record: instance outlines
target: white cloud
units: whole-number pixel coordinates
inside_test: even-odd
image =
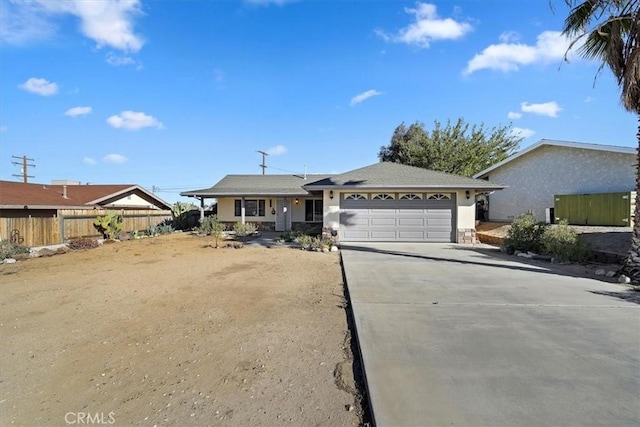
[[[117,164],[121,164],[126,162],[130,159],[122,155],[118,154],[108,154],[103,158],[103,162],[108,163]]]
[[[353,97],[350,101],[350,106],[354,106],[362,102],[371,97],[376,96],[382,95],[382,92],[377,91],[372,89],[359,94]]]
[[[390,34],[382,30],[376,30],[376,34],[387,41],[399,42],[424,48],[428,48],[433,41],[442,40],[452,40],[461,38],[473,29],[469,23],[463,22],[459,22],[451,18],[439,18],[434,4],[424,3],[418,2],[415,8],[405,8],[405,12],[414,16],[414,22],[403,28],[394,34]]]
[[[514,119],[519,119],[522,117],[522,113],[509,111],[507,115],[509,119],[516,120]]]
[[[534,135],[535,131],[525,128],[513,127],[511,130],[512,137],[513,136],[521,138],[525,138],[525,139]]]
[[[96,164],[96,160],[90,157],[84,157],[82,161],[85,164],[90,165],[94,165]]]
[[[152,127],[163,130],[164,126],[159,120],[154,117],[141,112],[128,111],[124,111],[117,115],[113,115],[107,119],[107,123],[113,127],[118,129],[137,130],[148,127]]]
[[[278,145],[270,148],[266,151],[268,155],[275,156],[284,154],[288,151],[286,147],[283,145]]]
[[[570,45],[570,41],[559,32],[555,31],[546,31],[539,34],[535,45],[528,45],[521,43],[514,42],[511,36],[501,37],[502,43],[491,45],[484,49],[481,53],[477,54],[469,61],[465,70],[465,74],[470,74],[476,71],[484,69],[491,69],[505,72],[516,71],[522,66],[529,65],[536,63],[547,63],[555,61],[561,61]],[[574,49],[579,46],[574,46]]]
[[[508,32],[503,32],[499,37],[500,42],[505,43],[511,43],[518,42],[520,38],[520,36],[517,32],[513,31],[506,31]]]
[[[67,110],[64,114],[64,115],[74,117],[90,114],[92,111],[92,107],[82,106],[77,106],[79,107],[74,107]]]
[[[113,52],[108,52],[106,55],[106,61],[109,65],[117,67],[122,66],[136,66],[137,71],[143,68],[141,63],[132,57],[128,55],[119,55]]]
[[[586,103],[590,103],[594,101],[596,99],[590,96],[587,96],[584,100],[583,102]]]
[[[45,79],[39,78],[29,78],[27,81],[19,85],[18,87],[26,91],[37,94],[43,96],[50,96],[56,94],[58,91],[58,85]]]
[[[527,102],[521,102],[521,111],[528,113],[551,117],[557,117],[559,112],[563,109],[554,101],[549,102],[537,104],[530,104]]]
[[[83,35],[95,41],[98,47],[108,46],[120,50],[130,52],[136,52],[140,50],[144,43],[143,39],[133,31],[134,23],[136,17],[142,14],[139,0],[99,1],[75,0],[33,0],[29,1],[2,1],[1,17],[2,28],[0,34],[3,40],[13,44],[21,44],[35,40],[48,38],[55,34],[54,18],[61,16],[75,16],[80,22],[79,29]]]

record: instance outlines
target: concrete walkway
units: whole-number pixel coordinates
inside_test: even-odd
[[[374,420],[377,426],[541,426],[640,425],[640,298],[625,287],[583,278],[570,277],[554,271],[492,256],[491,251],[449,244],[389,244],[350,245],[342,249],[344,268],[354,314]]]

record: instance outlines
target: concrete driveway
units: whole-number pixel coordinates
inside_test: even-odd
[[[571,276],[497,256],[493,250],[448,244],[379,244],[349,244],[341,250],[354,315],[374,420],[377,426],[578,426],[599,425],[614,426],[640,425],[640,296],[617,285]]]

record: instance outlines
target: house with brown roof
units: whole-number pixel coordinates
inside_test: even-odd
[[[70,181],[54,182],[54,184],[42,184],[0,181],[0,239],[13,239],[29,246],[57,244],[76,237],[99,236],[92,224],[94,218],[111,210],[116,211],[124,217],[124,231],[130,231],[171,219],[171,205],[139,185],[131,184],[101,185],[88,184],[82,185],[78,182]]]

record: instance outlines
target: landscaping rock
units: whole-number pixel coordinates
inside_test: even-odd
[[[530,259],[534,258],[532,257],[534,256],[529,253],[519,252],[516,256],[524,258]]]
[[[56,254],[65,254],[70,250],[67,247],[63,246],[58,248],[57,247]]]
[[[322,252],[327,253],[331,252],[330,251],[329,248],[322,248]]]
[[[16,259],[12,258],[7,258],[5,259],[4,259],[3,263],[8,264],[16,263]]]
[[[33,256],[29,253],[25,253],[27,254],[17,254],[13,256],[13,259],[20,261],[29,259]]]
[[[605,275],[605,276],[609,278],[613,278],[616,274],[616,272],[614,271],[607,271]]]
[[[44,248],[38,251],[38,256],[43,257],[47,257],[52,256],[56,254],[56,252],[52,250],[47,248]]]
[[[601,268],[595,270],[595,275],[598,276],[604,276],[606,274],[606,270]]]
[[[332,252],[338,252],[339,250],[340,249],[336,246],[332,246],[330,250]]]
[[[627,276],[623,275],[620,275],[618,278],[618,283],[624,284],[628,284],[631,283],[631,279]]]

